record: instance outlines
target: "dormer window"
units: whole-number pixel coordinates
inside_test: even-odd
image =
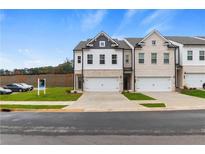
[[[99,47],[105,47],[105,41],[99,41]]]
[[[156,40],[152,40],[152,45],[156,45]]]

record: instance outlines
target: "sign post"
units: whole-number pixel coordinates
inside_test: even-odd
[[[44,90],[44,96],[46,93],[46,79],[39,79],[38,77],[38,97],[40,94],[40,90]]]

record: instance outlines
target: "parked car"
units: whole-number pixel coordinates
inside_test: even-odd
[[[13,84],[9,84],[3,87],[6,89],[9,89],[13,91],[11,92],[23,92],[28,91],[28,88],[26,88],[21,85],[16,83],[11,83]]]
[[[12,92],[12,90],[3,88],[4,87],[0,87],[0,95],[7,94],[11,94]]]
[[[33,88],[33,85],[29,85],[25,83],[18,83],[21,85],[26,88],[30,91],[33,90],[34,86]]]
[[[205,89],[205,82],[203,85],[203,89]]]

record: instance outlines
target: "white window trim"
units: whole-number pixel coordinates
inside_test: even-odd
[[[158,56],[156,52],[152,52],[151,55],[151,64],[157,64],[157,56]],[[156,54],[156,63],[152,63],[153,58],[152,57],[153,54]]]
[[[105,47],[106,45],[105,46],[105,41],[99,41],[99,47]]]
[[[117,54],[112,54],[111,56],[112,64],[115,65],[117,64]],[[113,59],[113,55],[115,55],[116,59]],[[113,63],[113,60],[116,60],[116,63]]]
[[[145,53],[142,53],[142,52],[138,54],[138,61],[139,64],[144,64],[145,62]],[[140,63],[139,61],[142,60],[141,58],[140,60],[140,54],[143,54],[143,59],[144,60],[143,63]]]
[[[99,64],[101,65],[105,64],[105,60],[105,55],[104,54],[100,54],[99,57]],[[102,60],[104,61],[104,63],[101,63],[101,59]],[[104,58],[102,59],[101,56],[103,56]]]
[[[164,64],[169,64],[170,62],[170,54],[166,52],[163,54],[164,58]],[[165,54],[168,54],[168,63],[165,63]],[[167,58],[166,57],[166,59],[167,59]]]
[[[129,55],[125,55],[125,63],[128,64],[129,64]]]
[[[156,40],[152,40],[152,44],[154,46],[156,46]],[[153,43],[154,41],[155,43],[154,45]]]
[[[192,61],[193,60],[193,51],[192,50],[188,50],[187,53],[187,60],[190,61]],[[188,57],[192,56],[190,57],[192,57],[192,59],[190,60]],[[191,53],[191,55],[188,54],[190,51]]]
[[[93,59],[93,55],[91,54],[87,54],[87,58],[87,64],[93,64]],[[89,55],[91,55],[92,59],[90,59],[89,60]],[[88,61],[91,60],[92,62],[92,63],[89,63]]]
[[[204,50],[200,50],[199,53],[199,60],[201,61],[204,61],[205,59],[205,51]],[[204,57],[204,59],[202,60],[200,58],[200,57]],[[200,54],[202,51],[203,55]]]

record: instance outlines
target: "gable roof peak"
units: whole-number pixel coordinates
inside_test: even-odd
[[[103,31],[102,31],[99,33],[92,39],[87,43],[87,46],[93,46],[93,42],[96,41],[97,38],[101,36],[105,36],[107,39],[113,43],[113,46],[119,46],[117,42],[106,33]]]
[[[140,44],[144,42],[144,40],[148,38],[148,37],[154,33],[155,33],[165,40],[166,42],[170,43],[170,41],[163,36],[158,30],[154,29],[144,37],[138,44]]]

